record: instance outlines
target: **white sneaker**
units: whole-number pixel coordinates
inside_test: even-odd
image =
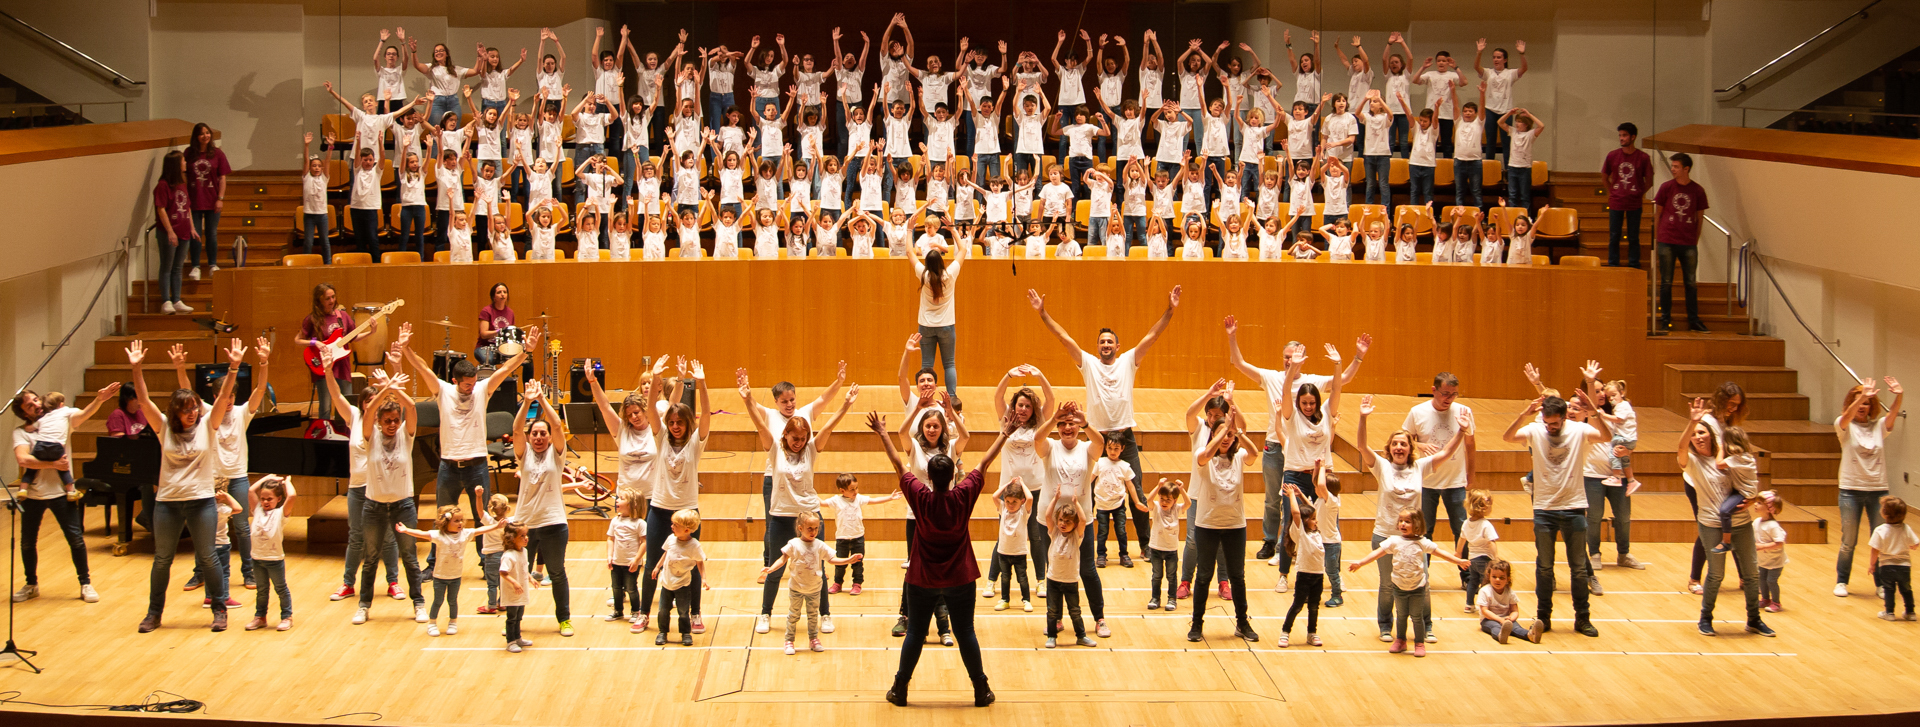
[[[437,625],[430,624],[426,632],[429,637],[436,637],[440,635],[440,631]]]
[[[992,599],[997,595],[996,587],[990,584],[987,588],[983,589],[981,593],[981,598]]]
[[[12,594],[12,601],[17,603],[33,599],[39,597],[39,590],[37,585],[30,584],[21,587]]]
[[[1044,599],[1047,598],[1047,591],[1044,585],[1043,585],[1036,589],[1035,596],[1040,599]]]
[[[186,273],[185,278],[189,280],[197,281],[201,279],[201,272],[198,266],[192,268]]]
[[[357,609],[352,619],[352,623],[355,625],[361,625],[366,623],[368,616],[368,610],[364,608]]]
[[[222,269],[216,264],[210,267],[209,274],[220,271]]]
[[[831,615],[822,615],[820,621],[820,625],[819,629],[821,633],[833,633],[835,629]]]
[[[993,610],[998,611],[1004,611],[1008,609],[1010,604],[1008,600],[1003,599],[997,602]]]
[[[1284,593],[1288,592],[1288,585],[1286,575],[1282,574],[1279,579],[1274,590],[1277,593]]]
[[[96,603],[100,601],[100,596],[90,583],[81,585],[81,599],[87,603]]]
[[[1278,566],[1280,561],[1280,555],[1276,553],[1277,554],[1271,557],[1267,560],[1267,565],[1272,566]]]
[[[1837,583],[1833,589],[1833,594],[1834,596],[1843,598],[1849,596],[1847,584],[1843,583]]]
[[[1022,604],[1022,608],[1024,612],[1030,613],[1034,611],[1032,604],[1029,600],[1023,600]]]
[[[1880,611],[1877,618],[1888,621],[1898,621],[1899,617],[1892,613],[1887,611]]]
[[[515,642],[511,642],[507,644],[506,650],[511,653],[522,653],[523,649],[519,643]]]
[[[175,313],[176,311],[171,301],[163,301],[163,305],[161,307],[161,312],[165,314],[171,315]]]
[[[415,620],[418,623],[426,623],[430,621],[426,607],[416,607]]]
[[[458,632],[457,624],[451,621],[450,620],[443,631],[444,635],[452,636],[457,634]]]
[[[766,614],[762,614],[757,617],[755,623],[754,630],[756,634],[764,634],[770,632],[770,616]]]
[[[1429,631],[1424,639],[1426,643],[1437,643],[1438,639],[1436,633],[1430,630]]]
[[[523,638],[515,642],[519,645],[523,647],[530,647],[534,643],[527,639]]]
[[[195,309],[182,302],[175,301],[174,306],[174,311],[177,313],[192,313]]]
[[[1597,553],[1589,556],[1589,563],[1593,572],[1598,572],[1604,569],[1604,563]]]
[[[908,569],[910,565],[910,561],[903,560],[900,565],[900,569]]]

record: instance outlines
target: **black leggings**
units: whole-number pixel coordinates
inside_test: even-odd
[[[1309,634],[1317,634],[1317,621],[1320,599],[1325,581],[1325,574],[1302,572],[1297,574],[1294,589],[1294,597],[1283,625],[1283,633],[1290,633],[1297,616],[1304,607],[1307,612],[1307,629]]]
[[[1003,600],[1010,600],[1012,581],[1017,574],[1023,601],[1030,601],[1031,597],[1029,580],[1024,555],[1004,555],[996,550],[993,555],[994,563],[999,569],[999,585]]]
[[[1242,526],[1237,528],[1219,529],[1200,527],[1189,528],[1197,533],[1196,540],[1200,573],[1214,573],[1216,562],[1231,586],[1237,624],[1248,620],[1248,605],[1244,580],[1245,560],[1246,528]],[[1192,626],[1196,629],[1200,628],[1205,612],[1209,589],[1197,588],[1192,591]]]
[[[664,541],[672,534],[671,519],[675,511],[649,505],[647,516],[647,547],[644,566],[644,579],[637,611],[643,615],[651,610],[655,593],[658,588],[658,581],[653,574],[657,565],[663,554]],[[695,569],[690,583],[691,595],[688,599],[693,613],[700,614],[702,583],[699,569]],[[695,540],[699,538],[701,530],[697,528],[693,534]],[[661,625],[664,630],[664,618]]]

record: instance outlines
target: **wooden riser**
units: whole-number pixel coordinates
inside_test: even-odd
[[[1669,387],[1677,387],[1677,391],[1698,392],[1710,391],[1726,382],[1734,383],[1749,393],[1792,393],[1798,391],[1798,376],[1796,370],[1782,366],[1727,366],[1668,364],[1665,368],[1665,381]]]
[[[1831,452],[1808,452],[1806,453],[1776,453],[1773,457],[1773,476],[1777,478],[1794,479],[1830,479],[1838,477],[1839,463],[1839,454]]]
[[[1749,420],[1808,421],[1810,413],[1810,398],[1796,393],[1758,393],[1748,392],[1746,396]],[[1687,411],[1692,401],[1699,398],[1711,398],[1710,392],[1679,393],[1668,400],[1666,408],[1677,413]]]

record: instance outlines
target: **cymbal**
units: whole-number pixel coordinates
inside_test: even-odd
[[[441,321],[427,321],[423,323],[426,325],[434,325],[447,328],[466,329],[469,327],[452,323],[448,320],[443,318]]]

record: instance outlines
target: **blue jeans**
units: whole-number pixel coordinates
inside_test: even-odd
[[[363,529],[366,548],[378,552],[382,551],[389,540],[394,541],[399,551],[400,561],[406,573],[408,593],[416,609],[425,606],[425,599],[421,589],[422,573],[417,557],[416,539],[410,535],[398,533],[394,530],[394,524],[403,524],[411,527],[418,522],[416,502],[411,496],[397,501],[386,503],[369,500],[363,501]],[[363,566],[358,593],[358,607],[365,610],[371,607],[374,591],[375,569]]]
[[[1425,585],[1415,589],[1402,589],[1390,581],[1382,584],[1382,591],[1390,593],[1395,614],[1393,635],[1397,641],[1404,641],[1407,637],[1407,628],[1410,620],[1414,630],[1413,638],[1417,642],[1424,642],[1427,633],[1431,627],[1431,609],[1429,588]],[[1390,561],[1392,556],[1385,556],[1380,561]]]
[[[1510,151],[1510,136],[1499,127],[1498,122],[1499,118],[1504,113],[1488,111],[1481,113],[1485,124],[1483,135],[1484,153],[1486,157],[1491,159],[1498,153],[1503,160]]]
[[[460,108],[460,97],[456,95],[441,96],[437,95],[432,97],[430,109],[427,121],[428,126],[437,128],[446,113],[458,113]]]
[[[1378,578],[1376,612],[1376,624],[1380,634],[1391,634],[1393,623],[1394,593],[1395,588],[1392,582],[1392,556],[1384,556],[1375,561]],[[1387,537],[1374,532],[1370,540],[1370,550],[1378,549]]]
[[[181,240],[176,244],[169,244],[163,236],[157,241],[160,252],[160,271],[159,276],[163,302],[180,302],[183,276],[184,272],[183,267],[189,241]]]
[[[975,184],[985,186],[987,178],[999,178],[1003,174],[1002,162],[1004,154],[988,154],[974,157],[975,177]]]
[[[487,606],[498,609],[499,605],[499,591],[501,582],[498,570],[503,553],[482,554],[480,561],[484,573],[488,597]]]
[[[1116,541],[1119,555],[1127,556],[1127,519],[1124,506],[1108,510],[1100,510],[1095,513],[1095,519],[1098,524],[1097,531],[1097,556],[1103,558],[1107,556],[1107,541],[1111,527]]]
[[[1491,636],[1497,637],[1500,630],[1500,622],[1488,619],[1480,619],[1480,629]],[[1530,640],[1530,632],[1516,621],[1511,629],[1510,636]]]
[[[191,535],[196,570],[206,574],[207,598],[211,599],[211,608],[217,612],[225,612],[228,593],[228,582],[216,567],[214,561],[215,530],[219,526],[216,505],[213,497],[181,501],[155,501],[152,521],[155,550],[150,576],[150,595],[148,615],[158,618],[163,613],[169,590],[170,571],[183,529]]]
[[[1841,489],[1837,492],[1840,520],[1840,544],[1836,567],[1836,583],[1849,584],[1855,549],[1859,539],[1861,517],[1864,511],[1869,520],[1869,532],[1884,523],[1881,513],[1880,502],[1889,492]]]
[[[765,523],[764,544],[768,553],[763,554],[763,564],[770,565],[782,548],[797,536],[797,516],[768,516]],[[764,584],[760,615],[770,615],[775,601],[779,594],[781,580],[788,569],[784,566],[768,574]],[[821,616],[830,616],[827,580],[823,573],[819,592],[819,612]]]
[[[1390,157],[1386,155],[1370,155],[1364,157],[1365,171],[1365,203],[1385,205],[1391,213],[1392,201],[1392,194],[1390,186]]]
[[[293,616],[291,592],[287,580],[286,569],[284,560],[258,560],[253,562],[251,576],[258,586],[255,613],[255,618],[265,618],[268,611],[270,585],[272,594],[277,595],[281,604],[279,614],[281,620],[289,619]]]
[[[1456,160],[1454,167],[1455,180],[1454,185],[1455,205],[1483,208],[1483,166],[1478,160],[1462,161]],[[1471,198],[1471,206],[1466,202]]]
[[[1444,489],[1423,488],[1421,494],[1421,510],[1424,520],[1426,537],[1434,540],[1437,532],[1437,518],[1442,502],[1444,504],[1451,533],[1453,537],[1446,541],[1436,541],[1450,544],[1459,537],[1466,514],[1466,487]]]
[[[359,570],[374,571],[378,565],[370,561],[363,564],[365,540],[364,527],[365,486],[350,488],[347,492],[348,522],[348,541],[342,583],[347,586],[354,586]],[[387,583],[392,586],[398,582],[398,542],[390,539],[386,541],[385,552],[380,554],[380,560],[386,564]]]
[[[1083,176],[1093,167],[1093,161],[1092,157],[1074,156],[1067,159],[1068,180],[1072,187],[1075,200],[1087,199],[1089,195]],[[1069,215],[1073,214],[1071,205]]]
[[[1270,546],[1276,544],[1288,530],[1290,506],[1283,490],[1285,478],[1284,444],[1265,440],[1261,456],[1261,465],[1264,488],[1263,509],[1261,524],[1262,542]]]
[[[584,173],[587,160],[594,156],[603,154],[605,150],[604,144],[596,143],[576,142],[574,149],[574,166],[576,174],[574,185],[574,196],[576,206],[584,202],[587,196],[588,186],[579,175]],[[556,183],[559,175],[555,175]]]
[[[949,396],[957,396],[957,369],[955,357],[955,326],[950,325],[939,327],[919,326],[921,336],[920,347],[923,368],[932,368],[934,360],[936,346],[943,361],[945,376],[944,380]],[[953,295],[950,289],[947,294]]]
[[[1417,166],[1409,165],[1409,175],[1410,205],[1421,205],[1433,201],[1435,168],[1430,166]]]
[[[735,93],[715,93],[709,92],[707,98],[707,118],[710,125],[716,132],[725,124],[726,111],[735,105]]]
[[[1344,564],[1341,558],[1342,550],[1342,544],[1337,541],[1324,543],[1325,553],[1323,566],[1327,576],[1327,593],[1329,601],[1340,598],[1343,591],[1342,586],[1342,573],[1344,569]]]
[[[495,110],[503,115],[507,104],[505,99],[494,101],[492,100],[480,99],[479,103],[482,113],[489,109]],[[480,127],[476,126],[476,132],[484,131]],[[501,124],[501,130],[505,129],[507,125]]]
[[[420,253],[424,261],[431,261],[431,255],[428,250],[425,233],[427,213],[427,205],[410,205],[401,207],[400,229],[402,234],[399,247],[401,251],[414,250]]]
[[[1215,180],[1215,174],[1220,178],[1225,178],[1228,174],[1227,157],[1207,157],[1205,161],[1208,170],[1205,182],[1205,196],[1206,204],[1210,208],[1213,202],[1219,198],[1218,184]],[[1207,210],[1201,210],[1203,218]],[[1192,212],[1182,209],[1190,214]],[[1247,191],[1243,188],[1243,193]]]
[[[1506,167],[1507,206],[1527,210],[1531,209],[1531,168]]]
[[[1747,621],[1752,624],[1761,621],[1759,601],[1759,574],[1754,530],[1750,527],[1735,527],[1732,533],[1732,553],[1745,600]],[[1705,578],[1702,583],[1703,590],[1701,610],[1701,622],[1710,622],[1725,575],[1727,553],[1709,553]],[[1697,524],[1700,543],[1717,545],[1720,541],[1721,529]]]
[[[221,212],[213,210],[194,210],[191,214],[192,222],[201,237],[200,241],[190,242],[187,263],[198,267],[202,245],[204,244],[206,265],[212,266],[217,264],[218,243],[218,231]]]
[[[1182,108],[1179,112],[1185,115],[1189,125],[1189,133],[1184,145],[1190,149],[1196,159],[1203,157],[1200,150],[1200,139],[1204,138],[1204,121],[1205,113],[1203,109],[1197,108]]]
[[[459,617],[459,606],[458,602],[461,585],[461,578],[444,578],[432,577],[433,600],[429,610],[429,621],[437,620],[443,604],[449,606],[449,625]]]
[[[1146,225],[1144,216],[1131,215],[1122,217],[1124,233],[1128,250],[1145,244],[1145,235]]]
[[[1567,546],[1573,604],[1577,623],[1589,619],[1589,592],[1592,575],[1585,542],[1588,525],[1584,510],[1533,510],[1533,516],[1536,550],[1536,593],[1538,617],[1544,620],[1551,617],[1555,584],[1554,564],[1556,553],[1556,535],[1562,538]],[[1748,553],[1752,553],[1752,529],[1746,529],[1748,540]]]
[[[1410,122],[1409,118],[1406,114],[1396,113],[1393,117],[1389,131],[1391,152],[1401,158],[1406,158],[1410,155],[1411,147]]]
[[[230,478],[225,485],[228,493],[235,501],[243,506],[240,510],[233,512],[225,526],[229,527],[231,547],[240,554],[243,579],[251,581],[255,561],[252,554],[249,522],[250,512],[244,508],[248,501],[248,492],[251,482],[246,476]]]
[[[1603,520],[1607,507],[1611,505],[1613,512],[1613,527],[1618,556],[1629,554],[1631,525],[1631,500],[1626,494],[1626,486],[1606,486],[1603,479],[1587,477],[1584,484],[1589,504],[1587,518],[1589,523],[1588,540],[1588,550],[1595,559],[1600,555],[1602,535],[1599,525]]]
[[[39,527],[45,515],[51,512],[68,545],[79,583],[85,585],[90,583],[87,552],[83,536],[83,524],[80,506],[64,497],[41,500],[20,498],[21,516],[20,556],[27,585],[37,585],[38,537]]]
[[[313,254],[313,247],[316,240],[320,243],[324,262],[330,265],[332,262],[330,240],[330,231],[326,215],[307,215],[303,216],[304,240],[304,253]]]
[[[462,495],[469,499],[466,511],[470,516],[483,510],[492,493],[490,479],[485,456],[462,460],[441,459],[435,483],[436,506],[459,505]],[[474,487],[482,488],[484,494],[476,498],[473,492]]]

